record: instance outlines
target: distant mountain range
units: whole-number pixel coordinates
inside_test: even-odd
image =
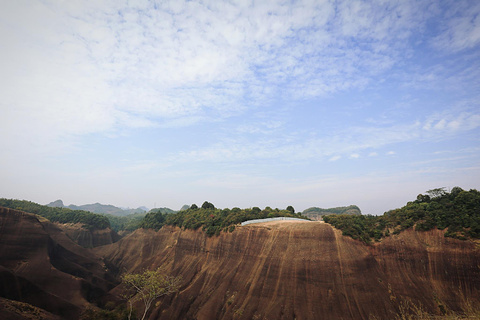
[[[313,220],[322,220],[322,216],[326,215],[337,214],[338,214],[361,215],[361,211],[359,207],[355,205],[349,205],[351,206],[338,207],[326,209],[321,208],[317,207],[312,207],[307,209],[302,212],[302,216],[303,215]]]
[[[67,206],[64,205],[63,201],[59,199],[48,204],[49,207],[55,207],[68,208],[74,210],[82,210],[100,214],[107,214],[122,217],[138,213],[146,213],[150,210],[144,205],[135,209],[117,207],[112,205],[107,205],[99,203],[80,205],[75,205],[71,204]],[[361,215],[361,211],[359,207],[355,205],[349,205],[351,206],[338,207],[325,209],[317,207],[312,207],[307,209],[302,212],[302,215],[314,220],[322,220],[323,215],[340,214]],[[157,208],[151,209],[151,211],[158,211],[167,214],[176,213],[177,211],[165,207],[163,208]],[[185,205],[179,210],[182,211],[187,209],[191,206]]]
[[[100,214],[109,214],[117,216],[126,216],[131,214],[140,213],[145,213],[149,209],[143,206],[135,209],[124,209],[111,205],[106,205],[98,203],[82,205],[79,206],[71,204],[72,205],[65,206],[62,200],[56,200],[46,205],[52,207],[56,207],[69,208],[73,210],[82,210]]]

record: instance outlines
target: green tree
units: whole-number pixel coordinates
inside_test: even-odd
[[[157,229],[164,225],[176,226],[182,228],[195,230],[201,227],[204,232],[209,236],[217,235],[224,231],[232,232],[235,229],[232,226],[248,220],[265,218],[270,217],[286,217],[307,218],[287,210],[283,210],[267,208],[263,211],[257,207],[242,209],[235,207],[231,209],[215,209],[212,203],[207,202],[202,205],[202,208],[190,208],[173,214],[163,215],[164,220],[153,219],[154,215],[147,215],[142,222],[142,228],[153,228]],[[156,228],[156,221],[158,224]],[[294,211],[292,206],[292,211]]]
[[[422,202],[429,202],[430,200],[430,196],[428,195],[419,194],[417,197],[417,202],[421,203]]]
[[[141,319],[145,319],[146,315],[152,304],[156,299],[162,296],[171,294],[178,291],[182,280],[182,277],[173,277],[166,274],[164,269],[160,268],[154,270],[146,270],[140,273],[127,273],[122,276],[122,281],[130,291],[127,295],[130,308],[132,311],[132,304],[137,301],[142,301],[145,307],[143,315]]]
[[[457,186],[456,186],[451,189],[450,195],[454,198],[463,191],[464,191],[463,189]]]
[[[455,186],[451,193],[445,192],[444,188],[439,188],[426,191],[432,196],[419,194],[416,201],[409,202],[404,207],[388,211],[382,216],[357,216],[335,215],[324,216],[324,221],[343,231],[344,235],[369,243],[371,239],[380,240],[382,236],[390,235],[390,232],[397,234],[414,226],[416,231],[426,231],[437,228],[445,231],[444,236],[456,238],[462,240],[480,238],[480,192],[474,189],[467,191]]]
[[[442,188],[437,188],[426,191],[430,196],[431,198],[435,198],[440,197],[446,194],[445,187],[440,187]]]
[[[211,203],[207,201],[205,201],[202,205],[202,207],[200,208],[205,209],[215,209],[215,206]]]
[[[295,208],[294,210],[293,206],[289,206],[285,209],[288,211],[292,213],[293,215],[295,212]]]
[[[140,225],[140,227],[153,229],[157,231],[164,225],[165,217],[160,211],[152,211],[148,213],[147,213],[143,219]]]

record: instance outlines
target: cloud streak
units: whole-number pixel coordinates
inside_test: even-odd
[[[275,159],[282,159],[281,162],[296,161],[300,159],[327,159],[331,161],[337,161],[344,156],[354,160],[360,157],[360,153],[364,153],[370,156],[379,156],[374,150],[403,143],[409,143],[415,141],[422,141],[429,143],[448,139],[455,135],[480,128],[480,113],[463,112],[459,114],[435,114],[421,122],[417,121],[409,124],[396,124],[388,126],[351,127],[346,130],[340,130],[319,138],[304,139],[304,136],[284,138],[273,137],[260,140],[249,140],[242,137],[236,140],[231,138],[200,149],[183,152],[179,155],[179,161],[191,161],[238,162]],[[389,156],[396,153],[393,151],[388,151]]]
[[[378,74],[388,70],[398,59],[398,41],[407,37],[419,22],[414,5],[408,2],[372,5],[362,2],[333,4],[327,1],[284,3],[275,1],[256,3],[198,2],[194,1],[136,2],[132,6],[120,1],[88,3],[76,1],[60,5],[54,1],[41,1],[28,5],[24,3],[6,4],[1,17],[3,28],[2,37],[10,50],[2,50],[2,69],[4,74],[2,110],[10,109],[7,115],[12,128],[20,123],[35,127],[43,143],[62,136],[79,135],[116,130],[122,127],[148,127],[166,120],[177,122],[182,118],[213,116],[222,118],[245,112],[279,95],[291,99],[320,96],[366,85]],[[352,38],[367,45],[353,47],[347,40]],[[45,124],[40,129],[35,123]]]

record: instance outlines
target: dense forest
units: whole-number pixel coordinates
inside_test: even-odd
[[[137,213],[131,214],[124,216],[120,216],[109,214],[105,214],[105,217],[107,217],[110,223],[111,229],[117,232],[122,231],[133,231],[139,228],[146,214],[145,212],[141,213]]]
[[[141,227],[142,224],[146,224],[143,221],[147,213],[148,212],[138,212],[122,216],[109,214],[105,214],[109,221],[112,229],[117,232],[122,231],[126,231],[131,232]],[[169,208],[164,207],[162,208],[157,208],[151,209],[148,213],[150,214],[148,220],[157,213],[159,212],[165,215],[170,214],[174,214],[177,212]]]
[[[212,203],[205,201],[201,207],[194,204],[189,208],[181,211],[175,214],[165,214],[161,212],[149,212],[145,217],[140,226],[143,228],[159,229],[164,225],[168,225],[177,226],[186,229],[196,229],[201,228],[210,236],[217,235],[222,231],[234,231],[235,225],[245,221],[255,219],[279,217],[286,217],[305,218],[300,213],[296,213],[292,206],[288,206],[287,209],[281,210],[268,207],[262,210],[256,207],[245,209],[236,208],[228,209],[217,209]]]
[[[381,216],[364,215],[358,214],[360,210],[355,206],[335,208],[322,211],[336,214],[323,215],[324,221],[331,224],[342,231],[344,235],[369,243],[373,241],[378,241],[392,234],[397,234],[404,230],[412,227],[419,231],[425,231],[435,228],[442,230],[446,229],[445,236],[460,239],[480,238],[480,192],[474,189],[467,191],[455,186],[449,193],[443,188],[433,189],[418,195],[416,200],[407,203],[404,207],[386,212]],[[87,229],[103,229],[110,227],[116,231],[126,230],[131,231],[140,228],[148,228],[157,230],[166,225],[176,226],[186,229],[203,229],[209,236],[217,235],[222,231],[234,231],[235,225],[248,220],[278,217],[292,217],[308,219],[304,214],[296,213],[291,205],[285,209],[274,209],[267,207],[263,210],[257,207],[243,209],[237,208],[227,209],[219,209],[206,200],[200,208],[194,204],[187,209],[176,212],[167,208],[153,209],[147,213],[140,213],[121,217],[110,215],[102,215],[80,210],[73,210],[66,208],[44,206],[30,201],[0,198],[0,206],[11,208],[37,214],[48,219],[53,222],[66,223],[80,223]],[[318,209],[311,212],[318,213]]]
[[[36,214],[48,219],[53,222],[66,223],[81,223],[83,227],[90,230],[97,229],[104,229],[110,226],[109,219],[105,216],[81,210],[72,210],[67,208],[51,207],[24,200],[19,200],[0,198],[0,206]]]
[[[386,212],[381,216],[359,215],[334,215],[324,216],[324,221],[331,224],[342,231],[344,235],[369,243],[373,240],[378,242],[383,237],[398,233],[412,227],[419,231],[426,231],[435,228],[442,230],[446,229],[445,236],[464,240],[473,238],[480,239],[480,192],[474,189],[466,191],[459,187],[454,187],[449,193],[443,188],[432,189],[423,194],[419,194],[416,200],[408,203],[404,207]]]

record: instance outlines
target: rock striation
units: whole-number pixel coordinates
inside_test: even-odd
[[[448,309],[458,311],[467,304],[480,305],[480,245],[474,242],[445,238],[442,230],[419,232],[410,229],[371,245],[342,236],[340,232],[328,224],[320,222],[285,220],[239,226],[231,233],[222,232],[219,236],[208,237],[203,231],[184,230],[169,226],[158,231],[139,229],[117,242],[89,249],[77,245],[56,225],[38,216],[20,211],[0,207],[0,318],[18,319],[20,310],[28,310],[47,319],[78,319],[84,308],[104,305],[108,300],[124,304],[119,297],[123,287],[117,285],[121,272],[135,272],[163,266],[172,276],[183,276],[183,283],[179,293],[161,298],[149,314],[149,319],[367,319],[392,319],[403,302],[413,302],[434,315]],[[142,305],[137,303],[136,308],[142,312]]]
[[[93,249],[120,270],[136,271],[165,265],[174,276],[182,275],[184,281],[180,292],[173,296],[163,298],[150,315],[150,319],[368,319],[373,316],[379,319],[392,319],[401,303],[408,301],[421,305],[431,313],[440,314],[444,309],[459,310],[467,300],[474,303],[480,303],[480,249],[476,243],[445,238],[442,231],[417,232],[410,230],[388,238],[380,243],[368,246],[359,241],[342,236],[340,232],[326,223],[314,222],[277,221],[261,224],[253,224],[236,228],[233,233],[224,233],[216,237],[208,237],[202,232],[165,227],[157,232],[150,230],[138,230],[116,243]]]
[[[64,231],[67,236],[82,247],[89,248],[110,244],[116,242],[122,237],[114,231],[109,228],[101,229],[96,229],[90,230],[84,227],[80,223],[74,224],[64,224],[56,223],[57,227]]]
[[[74,319],[78,318],[84,307],[96,302],[112,288],[114,279],[109,276],[101,259],[88,250],[74,243],[58,226],[39,216],[16,210],[0,207],[0,297],[25,302],[66,319]]]

